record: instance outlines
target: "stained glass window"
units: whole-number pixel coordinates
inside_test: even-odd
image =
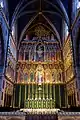
[[[0,6],[3,8],[4,7],[3,0],[0,2]]]
[[[80,0],[78,0],[77,3],[77,9],[79,9],[80,7]]]

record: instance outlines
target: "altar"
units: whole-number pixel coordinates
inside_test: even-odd
[[[44,99],[38,100],[40,99],[34,100],[36,99],[32,100],[33,99],[29,100],[26,100],[25,103],[25,108],[31,109],[29,108],[34,109],[51,109],[55,107],[55,101],[54,100],[46,99],[42,100]]]

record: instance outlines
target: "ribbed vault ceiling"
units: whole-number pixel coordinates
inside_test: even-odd
[[[16,43],[19,43],[23,38],[27,30],[31,25],[31,24],[35,23],[33,24],[41,23],[45,25],[49,25],[50,23],[50,29],[51,29],[55,28],[54,33],[58,35],[58,39],[62,39],[62,23],[64,20],[67,24],[69,26],[68,7],[68,0],[19,0],[11,1],[13,0],[8,0],[9,8],[10,22],[11,20],[10,25],[13,26],[15,22],[16,24],[17,22],[18,34],[17,39],[18,37],[18,42]],[[38,18],[39,18],[39,20],[35,20]],[[39,17],[36,17],[37,16]]]

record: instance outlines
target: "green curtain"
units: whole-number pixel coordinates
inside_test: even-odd
[[[24,102],[25,98],[25,85],[21,85],[21,96],[20,107],[23,108],[24,108],[24,104],[25,100]]]
[[[55,107],[58,108],[60,107],[60,100],[59,89],[59,85],[55,85]]]
[[[65,87],[64,89],[65,86],[64,85],[60,85],[60,90],[61,102],[61,107],[65,107]]]
[[[28,87],[30,86],[26,85],[26,99],[28,99]]]
[[[54,89],[55,85],[52,85],[52,99],[56,99],[54,97]]]
[[[19,107],[19,97],[20,85],[15,85],[15,107]]]

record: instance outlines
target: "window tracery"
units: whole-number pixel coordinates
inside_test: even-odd
[[[4,6],[3,0],[1,0],[0,3],[1,8],[5,7]]]
[[[79,9],[80,7],[80,0],[77,0],[77,9]]]

